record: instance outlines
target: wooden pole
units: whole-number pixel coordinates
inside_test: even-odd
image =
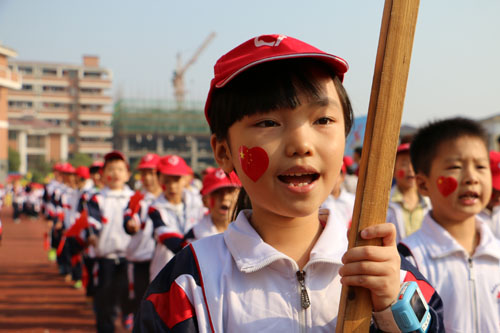
[[[398,140],[414,35],[418,12],[419,0],[386,0],[384,8],[367,120],[355,202],[351,227],[349,234],[349,248],[367,245],[381,245],[381,240],[366,241],[361,239],[359,232],[369,226],[385,222]],[[369,292],[366,288],[348,287],[343,287],[340,301],[336,332],[368,332],[371,319],[372,306]]]

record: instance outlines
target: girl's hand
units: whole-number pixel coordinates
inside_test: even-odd
[[[363,239],[369,239],[382,238],[382,246],[364,246],[352,248],[345,253],[342,259],[344,265],[338,272],[342,276],[341,283],[346,285],[363,287],[370,290],[373,307],[374,312],[383,310],[392,304],[396,298],[400,290],[400,257],[396,245],[396,233],[395,226],[390,222],[365,228],[360,234]]]

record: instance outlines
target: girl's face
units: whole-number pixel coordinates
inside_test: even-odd
[[[221,167],[228,173],[235,169],[251,201],[254,215],[263,213],[268,216],[276,215],[286,217],[303,217],[317,214],[318,208],[331,191],[341,168],[345,142],[344,118],[341,103],[332,79],[325,76],[318,76],[318,81],[322,89],[318,96],[309,99],[299,95],[300,105],[294,109],[281,109],[245,117],[232,125],[229,129],[227,139],[219,141],[213,136],[212,143],[216,159]]]
[[[239,188],[233,187],[225,187],[217,190],[213,192],[208,195],[208,201],[211,216],[213,221],[218,222],[229,222],[231,218],[231,214],[236,204],[239,191]]]
[[[403,190],[406,190],[416,186],[415,177],[415,173],[411,161],[409,152],[403,152],[398,154],[396,158],[394,172],[394,177],[396,181],[398,187]]]
[[[146,191],[151,192],[155,190],[159,184],[158,182],[158,178],[157,174],[156,169],[141,169],[140,172],[141,180],[146,190]]]

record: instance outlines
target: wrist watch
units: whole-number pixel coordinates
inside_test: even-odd
[[[391,306],[379,312],[373,312],[373,318],[378,328],[385,332],[414,332],[423,333],[427,332],[431,319],[428,305],[420,290],[417,283],[413,281],[403,282],[396,300]]]

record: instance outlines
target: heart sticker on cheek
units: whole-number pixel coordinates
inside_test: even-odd
[[[240,163],[244,172],[249,178],[255,182],[264,174],[268,167],[269,163],[269,159],[267,154],[265,150],[259,147],[248,148],[245,146],[241,146],[239,149],[239,157]]]
[[[442,176],[437,179],[437,185],[438,189],[442,195],[446,197],[452,193],[457,189],[458,185],[457,181],[455,178],[451,177],[446,177]]]
[[[396,177],[399,179],[401,179],[405,177],[405,171],[403,170],[398,170],[396,174]]]

